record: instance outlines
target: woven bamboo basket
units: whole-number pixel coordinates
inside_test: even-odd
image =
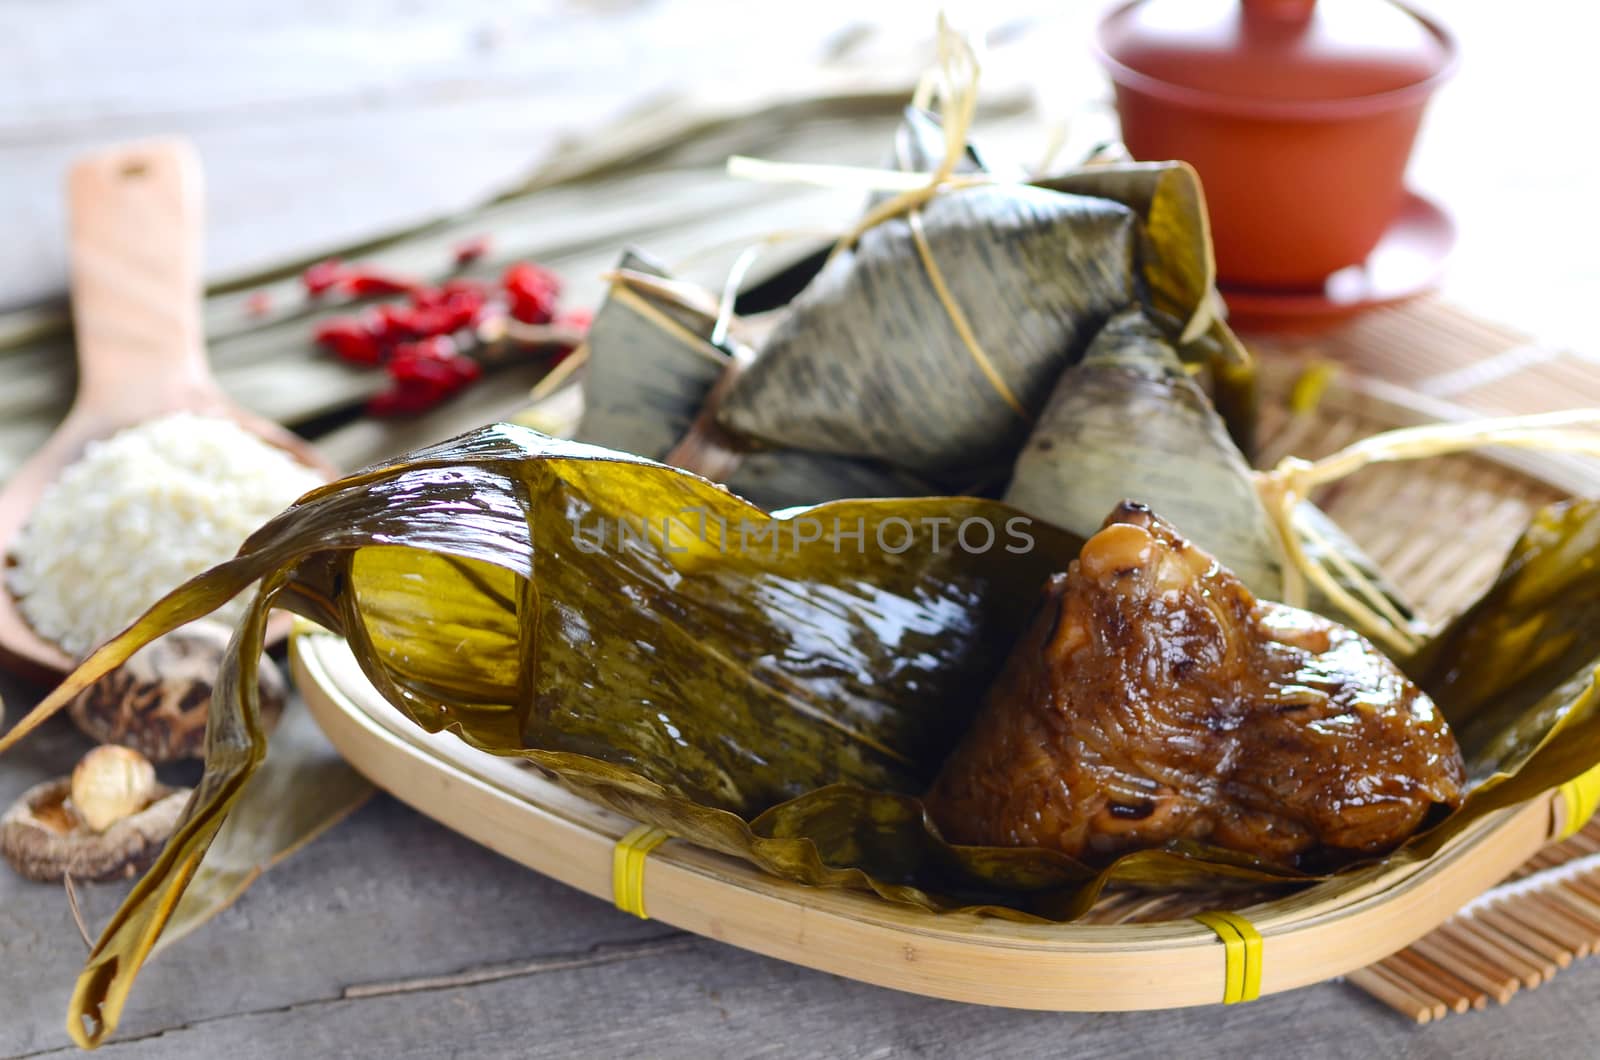
[[[1425,862],[1360,871],[1285,894],[1265,895],[1230,912],[1241,934],[1204,915],[1218,910],[1202,896],[1109,892],[1084,920],[1067,925],[1034,925],[964,914],[933,914],[860,893],[814,889],[773,878],[743,862],[671,839],[650,849],[633,822],[592,804],[520,762],[476,751],[450,736],[428,734],[407,720],[369,685],[342,639],[308,628],[294,637],[293,665],[300,689],[329,739],[360,772],[424,814],[518,862],[636,913],[764,954],[887,987],[972,1003],[1060,1011],[1107,1011],[1203,1005],[1288,990],[1366,968],[1427,934],[1569,830],[1569,802],[1558,791],[1489,816]],[[1594,486],[1591,468],[1558,457],[1487,453],[1373,468],[1329,490],[1319,501],[1382,565],[1429,619],[1443,618],[1470,601],[1491,582],[1509,546],[1538,506]],[[1358,378],[1332,381],[1312,408],[1291,412],[1287,398],[1301,370],[1291,362],[1267,363],[1262,462],[1269,465],[1288,453],[1314,458],[1376,431],[1448,417],[1450,410],[1389,385]]]

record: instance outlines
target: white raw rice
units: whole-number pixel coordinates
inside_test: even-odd
[[[188,578],[232,556],[247,536],[323,479],[285,454],[229,420],[179,413],[141,424],[93,444],[44,491],[30,520],[13,543],[9,586],[33,630],[78,657],[122,630],[160,598]],[[249,594],[243,594],[214,614],[217,619],[232,625],[242,614]]]

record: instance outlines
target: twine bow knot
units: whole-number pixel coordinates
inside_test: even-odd
[[[863,234],[886,221],[904,216],[909,226],[913,243],[933,289],[960,340],[991,387],[1024,422],[1032,424],[1033,418],[981,345],[966,314],[952,292],[930,246],[921,218],[921,207],[941,193],[996,182],[990,174],[959,174],[955,172],[966,154],[968,134],[976,115],[981,68],[978,47],[970,36],[955,31],[941,13],[938,25],[936,65],[924,74],[912,98],[913,106],[938,112],[944,134],[944,153],[937,167],[925,173],[830,165],[778,163],[733,155],[727,164],[730,175],[764,181],[795,181],[831,187],[853,187],[896,194],[866,212],[855,225],[837,240],[830,259],[853,247]]]

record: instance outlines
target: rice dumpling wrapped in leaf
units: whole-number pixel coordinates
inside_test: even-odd
[[[1234,359],[1246,357],[1215,311],[1215,268],[1204,201],[1199,180],[1193,169],[1183,162],[1121,162],[1087,165],[1035,182],[1040,186],[1067,193],[1102,198],[1123,204],[1139,217],[1140,275],[1144,282],[1146,302],[1155,317],[1178,324],[1173,337],[1181,347],[1208,335]],[[1197,360],[1184,349],[1185,361]]]
[[[1265,600],[1284,599],[1283,551],[1251,470],[1221,417],[1162,331],[1141,310],[1130,307],[1109,320],[1081,360],[1067,369],[1019,456],[1004,499],[1031,514],[1085,536],[1094,532],[1103,513],[1125,496],[1145,498]],[[1308,555],[1318,559],[1336,555],[1343,565],[1333,565],[1334,580],[1347,585],[1344,565],[1358,572],[1407,621],[1413,612],[1369,557],[1328,516],[1309,502],[1299,503],[1290,526]],[[1315,587],[1299,605],[1339,621],[1348,616]]]
[[[1234,351],[1237,345],[1209,312],[1212,272],[1198,185],[1187,166],[1166,163],[1092,167],[1037,186],[1002,182],[941,192],[917,210],[873,226],[802,288],[748,365],[734,365],[728,346],[711,344],[714,305],[688,306],[627,283],[615,284],[588,341],[591,361],[580,439],[674,462],[714,477],[766,507],[783,507],[841,497],[992,490],[1004,484],[1034,414],[1110,313],[1143,314],[1174,343],[1187,331]],[[906,171],[929,171],[948,149],[939,119],[913,106],[896,134],[893,164]],[[689,433],[710,434],[737,458],[702,467],[674,448]],[[980,307],[987,331],[969,344],[951,314],[952,308],[977,327],[966,302]],[[638,255],[627,257],[623,270],[666,280],[665,271]],[[982,173],[982,160],[968,144],[955,172]],[[957,267],[947,277],[937,263],[948,255]]]
[[[731,387],[718,416],[731,432],[763,443],[877,458],[954,488],[979,480],[1014,453],[1062,370],[1075,361],[1109,315],[1136,304],[1149,313],[1186,357],[1234,368],[1213,374],[1236,437],[1249,444],[1254,382],[1245,353],[1215,312],[1214,269],[1199,182],[1183,163],[1095,165],[1031,183],[953,184],[911,209],[879,219],[839,252],[793,302],[788,317],[763,345],[758,362]],[[896,136],[893,164],[904,171],[934,172],[951,150],[938,118],[912,106]],[[983,161],[968,143],[953,173],[982,173]]]
[[[971,730],[946,764],[925,802],[944,835],[956,843],[1049,848],[1101,865],[1127,852],[1183,840],[1202,841],[1285,865],[1337,863],[1390,851],[1416,831],[1435,808],[1460,805],[1464,778],[1460,750],[1438,710],[1391,662],[1357,634],[1309,612],[1257,600],[1234,575],[1143,506],[1124,502],[1066,572],[1052,578],[1035,625],[1013,654]]]
[[[647,288],[620,280],[614,281],[587,334],[588,358],[583,413],[575,435],[576,439],[659,460],[663,458],[688,431],[710,391],[726,369],[731,356],[706,341],[715,318]],[[627,251],[618,264],[618,273],[668,279],[667,269],[637,251]]]
[[[639,254],[627,256],[589,336],[590,370],[578,439],[642,454],[707,476],[774,511],[838,498],[998,492],[1010,480],[1008,499],[1032,514],[1084,535],[1095,530],[1101,513],[1123,495],[1139,496],[1172,516],[1266,599],[1282,596],[1281,551],[1243,455],[1233,442],[1253,418],[1253,374],[1226,328],[1210,315],[1212,271],[1198,184],[1182,164],[1097,165],[1050,180],[1051,188],[1000,183],[943,192],[913,213],[877,224],[804,287],[767,336],[736,316],[720,346],[711,341],[719,308],[707,293],[677,282]],[[924,259],[934,218],[953,246],[978,246],[976,254],[1050,272],[1065,293],[1045,319],[1034,311],[1055,287],[1029,283],[1008,293],[1035,308],[994,318],[1006,339],[1000,359],[964,341]],[[1313,555],[1333,553],[1378,584],[1373,564],[1321,514],[1304,504],[1294,526]],[[910,169],[927,166],[942,143],[939,124],[913,108],[896,138],[895,163]],[[1187,353],[1213,366],[1214,392],[1240,415],[1229,426],[1183,363]],[[985,265],[965,281],[988,288],[978,301],[988,306],[1022,278]],[[1013,382],[1030,396],[1023,416],[1008,404]],[[1343,614],[1315,593],[1305,605],[1338,618]],[[961,168],[976,171],[981,163],[969,147]],[[756,433],[744,431],[743,406],[753,411]],[[923,330],[943,336],[930,346]]]
[[[1252,358],[1225,323],[1215,286],[1216,275],[1205,205],[1197,173],[1184,162],[1119,162],[1087,165],[1036,182],[1041,186],[1075,194],[1103,197],[1127,205],[1140,219],[1140,271],[1145,301],[1151,320],[1159,324],[1186,364],[1207,367],[1209,378],[1208,392],[1237,446],[1248,456],[1254,454],[1260,383]]]
[[[927,482],[875,460],[845,458],[825,453],[752,447],[707,423],[705,413],[719,382],[739,365],[735,354],[710,342],[715,323],[714,307],[689,305],[663,266],[632,250],[620,262],[617,275],[590,328],[583,414],[575,433],[576,440],[671,463],[723,482],[744,498],[773,511],[843,497],[921,496],[940,492]],[[640,278],[665,281],[657,288]]]
[[[864,232],[855,246],[837,255],[802,293],[723,401],[718,420],[733,432],[771,445],[877,458],[955,489],[1010,461],[1063,367],[1077,357],[1105,319],[1134,296],[1136,217],[1118,203],[1019,185],[990,185],[942,193],[913,214],[884,221]],[[927,269],[930,259],[971,327],[977,350],[964,341]]]
[[[343,636],[378,691],[415,724],[452,732],[479,749],[540,764],[576,790],[631,817],[799,883],[860,889],[926,910],[974,910],[1015,918],[1065,920],[1082,915],[1108,881],[1171,889],[1309,879],[1258,855],[1183,838],[1123,855],[1098,870],[1054,848],[953,845],[931,828],[919,795],[933,782],[1030,618],[1018,605],[1079,554],[1079,540],[998,502],[972,498],[840,502],[774,518],[699,477],[651,462],[502,425],[475,432],[317,489],[250,538],[235,558],[181,586],[88,660],[0,741],[3,751],[146,643],[258,585],[216,682],[204,776],[172,840],[98,941],[72,1000],[72,1033],[85,1045],[104,1038],[194,869],[265,754],[254,673],[271,607],[286,607]],[[1518,752],[1498,760],[1511,769],[1477,785],[1457,812],[1402,848],[1426,854],[1497,808],[1562,783],[1600,761],[1600,708],[1591,683],[1551,710],[1566,684],[1528,689],[1544,727],[1510,718]],[[1515,568],[1431,662],[1443,674],[1466,666],[1478,624],[1513,623],[1530,597]],[[1583,586],[1583,573],[1533,564],[1534,583],[1558,588],[1533,614],[1559,613],[1559,586]],[[996,546],[970,553],[951,530],[974,518],[996,528]],[[1499,737],[1487,716],[1462,748],[1470,760]],[[1449,717],[1461,687],[1447,683],[1435,697]],[[599,516],[632,519],[626,535],[613,523],[596,542]]]
[[[1267,599],[1280,599],[1283,586],[1280,554],[1273,526],[1256,489],[1251,469],[1228,435],[1225,425],[1160,330],[1137,308],[1126,308],[1111,319],[1094,339],[1083,359],[1062,373],[1055,392],[1017,460],[1004,500],[1032,514],[1084,536],[1094,532],[1107,512],[1126,496],[1144,499],[1237,575],[1253,593]]]

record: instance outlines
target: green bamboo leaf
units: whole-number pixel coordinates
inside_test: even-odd
[[[229,907],[261,874],[304,847],[365,803],[375,789],[338,756],[302,705],[291,703],[270,738],[270,753],[260,770],[253,776],[207,853],[151,954],[160,953]]]
[[[25,732],[138,647],[259,581],[256,598],[229,647],[213,708],[205,774],[171,842],[108,926],[77,986],[71,1028],[81,1044],[95,1044],[114,1026],[135,975],[227,816],[249,800],[266,747],[255,698],[255,672],[269,607],[285,606],[345,636],[374,687],[418,725],[551,770],[576,791],[631,817],[803,884],[863,889],[932,911],[973,910],[1022,919],[1073,919],[1112,881],[1165,889],[1279,885],[1313,878],[1272,868],[1248,856],[1186,843],[1131,854],[1099,872],[1049,850],[948,845],[929,824],[918,797],[969,723],[1032,611],[1042,582],[1073,559],[1081,541],[998,502],[969,498],[840,501],[774,517],[701,478],[632,456],[497,425],[319,488],[252,536],[237,557],[183,586],[87,661],[17,729]],[[1522,733],[1535,747],[1515,772],[1486,779],[1459,812],[1391,857],[1420,858],[1494,808],[1545,790],[1600,760],[1600,715],[1593,687],[1568,683],[1537,690],[1528,710],[1551,723]],[[1537,546],[1521,546],[1505,579],[1453,634],[1437,658],[1448,674],[1519,605],[1543,588],[1590,584],[1577,568],[1593,554]],[[993,547],[973,548],[984,524],[995,529]],[[1551,711],[1550,696],[1575,700]]]
[[[1582,707],[1590,702],[1600,655],[1600,500],[1574,500],[1542,509],[1511,551],[1499,578],[1480,600],[1456,619],[1407,666],[1441,706],[1456,732],[1472,776],[1479,778],[1514,772],[1555,732],[1578,724]],[[1565,746],[1591,765],[1600,760],[1600,747]]]
[[[1198,176],[1185,162],[1132,162],[1091,165],[1036,182],[1041,186],[1068,193],[1096,197],[1121,203],[1136,213],[1140,220],[1140,272],[1146,283],[1152,308],[1179,321],[1179,334],[1192,341],[1211,327],[1210,306],[1216,278],[1208,218]]]

